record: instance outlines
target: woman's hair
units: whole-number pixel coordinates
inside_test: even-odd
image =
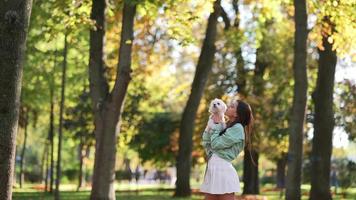
[[[251,139],[252,133],[253,117],[252,110],[249,104],[241,100],[237,100],[237,105],[236,112],[237,116],[235,120],[227,122],[227,126],[226,127],[219,135],[223,135],[225,133],[226,129],[231,127],[235,125],[236,123],[240,123],[244,127],[245,137],[245,145],[249,150],[251,153],[252,143]]]

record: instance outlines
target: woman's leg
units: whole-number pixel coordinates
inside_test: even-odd
[[[235,200],[235,196],[234,193],[231,193],[227,194],[219,195],[218,200]]]
[[[218,195],[212,194],[210,194],[206,193],[205,196],[204,200],[218,200]]]

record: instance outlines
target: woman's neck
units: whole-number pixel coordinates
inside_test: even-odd
[[[237,119],[237,117],[228,117],[228,122],[235,122]]]

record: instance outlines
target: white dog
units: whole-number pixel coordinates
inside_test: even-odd
[[[215,98],[215,99],[211,101],[209,109],[209,111],[211,114],[209,118],[208,123],[206,129],[206,131],[213,127],[213,123],[214,125],[213,117],[213,115],[215,119],[216,117],[220,119],[223,124],[224,128],[226,127],[225,122],[224,113],[226,112],[227,108],[226,104],[220,99]]]

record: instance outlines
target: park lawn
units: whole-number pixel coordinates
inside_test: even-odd
[[[158,185],[154,186],[140,186],[139,191],[140,192],[136,192],[132,185],[121,185],[118,190],[116,194],[118,199],[131,200],[175,200],[202,200],[203,196],[199,194],[195,194],[188,198],[173,198],[173,188],[169,186]],[[13,200],[53,200],[53,196],[37,190],[33,189],[34,185],[26,185],[24,189],[20,189],[18,188],[14,189]],[[85,200],[89,199],[90,191],[88,190],[76,192],[73,189],[72,185],[67,185],[63,187],[67,190],[61,192],[61,200]],[[280,192],[274,189],[274,185],[266,185],[261,188],[261,195],[268,199],[275,200],[279,200]],[[356,188],[351,188],[347,190],[346,197],[339,194],[333,196],[333,200],[352,200],[356,199]],[[302,200],[308,200],[308,192],[310,188],[310,185],[302,185]],[[72,192],[68,189],[72,188]]]
[[[152,191],[148,190],[150,191],[143,191],[138,193],[134,192],[117,192],[116,195],[117,199],[130,200],[168,200],[173,199],[172,196],[173,192],[166,192]],[[13,200],[53,200],[53,196],[49,194],[46,194],[42,192],[15,192],[13,195]],[[72,192],[74,191],[63,191],[65,192],[61,192],[61,199],[64,200],[88,200],[89,198],[90,192],[88,191]],[[176,200],[198,200],[202,199],[202,195],[193,195],[192,197],[188,198],[173,198]]]
[[[260,193],[268,199],[275,200],[279,200],[280,192],[275,190],[274,185],[266,184],[261,188]],[[356,198],[356,188],[350,188],[346,190],[346,196],[345,193],[345,191],[341,191],[340,187],[338,190],[338,194],[337,195],[333,194],[333,199],[336,200],[355,200]],[[304,184],[301,186],[302,196],[302,200],[309,200],[309,197],[310,185],[306,184]],[[340,194],[343,193],[344,193],[344,194]]]

